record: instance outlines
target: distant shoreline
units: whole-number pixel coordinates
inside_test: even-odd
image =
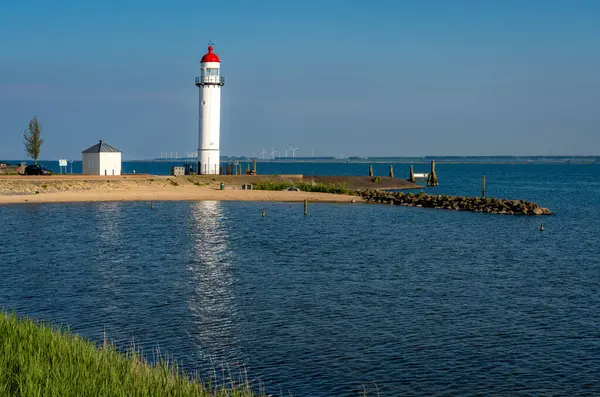
[[[271,159],[256,159],[257,163],[279,163],[283,164],[296,163],[319,163],[342,164],[429,164],[433,159],[439,164],[463,164],[482,165],[487,164],[510,165],[533,164],[574,165],[595,165],[600,164],[600,156],[551,157],[537,159],[529,157],[516,158],[506,158],[501,160],[485,159],[474,157],[463,159],[450,159],[442,157],[406,158],[378,158],[356,159],[319,158]],[[190,158],[167,158],[163,159],[157,158],[155,159],[136,159],[132,160],[124,159],[123,162],[134,163],[194,163],[198,160]],[[233,157],[229,159],[222,159],[221,163],[252,163],[254,159],[250,158],[239,158]],[[16,165],[21,162],[33,163],[31,160],[0,160],[0,163],[8,163],[12,165]],[[59,160],[40,160],[40,162],[55,162]],[[78,164],[82,160],[73,160]]]
[[[501,161],[469,160],[443,160],[432,158],[427,160],[417,159],[419,160],[401,159],[376,159],[354,160],[332,159],[297,159],[293,160],[289,159],[257,159],[257,163],[320,163],[343,164],[428,164],[433,160],[439,164],[471,164],[475,165],[488,164],[504,164],[508,165],[525,164],[545,164],[568,165],[578,164],[587,165],[600,164],[600,156],[592,156],[592,158],[585,160],[543,160],[521,161],[513,161],[505,160]],[[142,163],[146,162],[169,163],[177,162],[186,163],[193,163],[197,160],[191,159],[149,159],[145,160],[123,160],[129,162],[137,162]],[[231,159],[229,160],[221,160],[222,163],[234,162],[245,163],[251,163],[254,159]]]

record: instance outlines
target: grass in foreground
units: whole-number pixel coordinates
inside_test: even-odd
[[[349,194],[350,192],[344,184],[339,185],[316,183],[296,183],[288,181],[261,181],[253,184],[253,189],[260,190],[285,190],[292,187],[295,187],[302,191],[309,192],[317,192],[339,194]]]
[[[0,312],[0,396],[185,396],[249,397],[264,396],[264,393],[256,394],[246,380],[237,384],[216,385],[202,382],[198,377],[190,378],[175,365],[164,360],[155,365],[148,364],[134,349],[125,354],[118,351],[109,343],[99,348],[93,343],[63,330],[58,329],[26,319],[19,319],[14,315],[9,315]]]

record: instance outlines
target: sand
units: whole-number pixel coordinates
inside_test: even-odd
[[[133,177],[66,177],[0,178],[0,204],[91,202],[118,201],[170,201],[203,200],[258,201],[303,202],[301,201],[341,203],[364,202],[357,196],[295,191],[274,191],[242,190],[241,186],[233,184],[226,184],[225,189],[220,191],[219,181],[200,181],[194,178],[180,177],[160,177],[137,176]]]

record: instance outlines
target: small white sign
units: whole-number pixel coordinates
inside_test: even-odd
[[[67,160],[65,159],[60,159],[59,162],[59,167],[67,167]]]

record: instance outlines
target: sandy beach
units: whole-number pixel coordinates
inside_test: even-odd
[[[0,178],[0,204],[51,203],[119,201],[145,201],[212,200],[300,202],[306,200],[313,202],[324,202],[341,203],[364,202],[361,198],[349,195],[295,191],[277,191],[243,190],[240,183],[227,182],[224,190],[219,189],[220,181],[215,178],[171,177],[141,176],[109,177],[68,176],[17,178]]]

